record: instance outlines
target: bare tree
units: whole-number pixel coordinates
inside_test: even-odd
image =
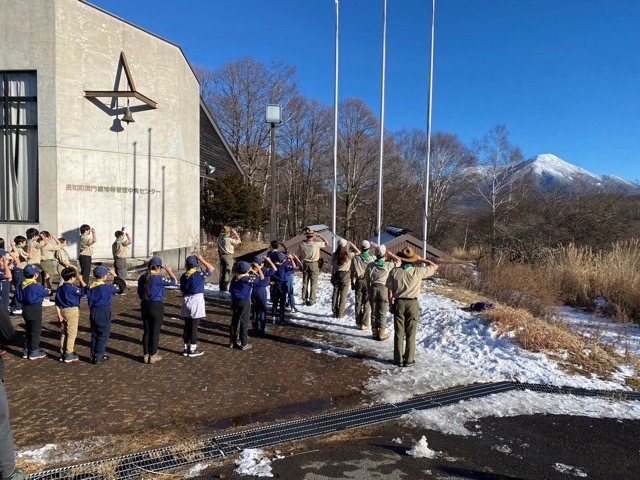
[[[246,173],[246,179],[250,185],[256,185],[266,197],[270,174],[268,149],[269,135],[269,125],[265,123],[265,110],[267,104],[278,104],[282,106],[286,116],[287,104],[297,93],[296,67],[274,62],[267,66],[251,57],[246,57],[239,60],[230,62],[212,71],[202,67],[195,69],[201,84],[201,90],[204,101],[213,113],[233,151]]]

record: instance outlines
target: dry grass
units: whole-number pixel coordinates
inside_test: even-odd
[[[268,248],[268,243],[250,240],[246,241],[244,239],[235,252],[235,256],[240,256],[244,254]],[[209,262],[213,264],[219,264],[219,257],[217,248],[217,244],[214,242],[201,247],[200,250],[204,258]]]
[[[566,371],[590,377],[594,374],[603,379],[610,379],[617,366],[630,363],[635,366],[636,371],[640,371],[640,359],[630,354],[623,356],[615,353],[612,347],[597,340],[585,337],[571,330],[568,326],[535,316],[525,309],[500,305],[496,299],[490,296],[484,299],[498,304],[496,310],[483,312],[482,316],[495,325],[498,335],[509,335],[526,350],[538,353],[543,353],[554,360]],[[463,303],[468,304],[479,301],[478,293],[459,286],[437,286],[436,292],[447,296]],[[640,387],[640,377],[627,378],[627,385],[635,389]]]

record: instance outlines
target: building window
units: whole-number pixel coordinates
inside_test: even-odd
[[[37,79],[36,72],[0,72],[0,221],[38,221],[38,152],[37,111]]]

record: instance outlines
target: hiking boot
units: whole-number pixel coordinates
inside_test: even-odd
[[[379,329],[375,328],[372,328],[372,338],[375,340],[379,340]]]
[[[27,478],[25,473],[23,470],[16,468],[9,477],[6,478],[9,480],[24,480]]]
[[[248,344],[241,346],[241,350],[244,351],[248,350],[252,348],[252,345],[251,344]]]
[[[414,360],[410,362],[406,362],[402,365],[405,367],[411,367],[415,364],[415,360]]]
[[[70,363],[75,362],[79,360],[79,356],[76,353],[72,352],[64,355],[62,356],[65,358],[60,360],[64,362],[65,363]]]
[[[158,361],[162,360],[163,357],[162,356],[158,354],[154,354],[149,357],[149,364],[153,364],[158,362]]]
[[[385,330],[380,330],[379,333],[377,340],[383,341],[389,338],[389,336],[386,332]]]
[[[37,349],[33,351],[28,355],[29,360],[38,360],[46,357],[46,353],[40,349]]]

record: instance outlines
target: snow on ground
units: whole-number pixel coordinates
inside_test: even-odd
[[[409,450],[407,452],[408,455],[415,458],[428,458],[432,459],[437,457],[440,452],[436,452],[428,447],[428,443],[426,437],[423,435],[419,441]]]
[[[409,368],[396,367],[393,363],[393,324],[391,316],[388,317],[388,332],[392,338],[382,342],[372,340],[370,331],[361,331],[355,324],[353,294],[349,294],[345,318],[333,319],[331,307],[332,288],[328,274],[322,274],[319,282],[317,303],[312,306],[297,305],[298,312],[291,316],[292,322],[319,328],[327,332],[319,339],[308,338],[316,344],[314,351],[323,354],[352,356],[358,354],[380,372],[365,384],[365,390],[375,402],[396,403],[420,394],[451,387],[479,382],[494,382],[506,380],[564,386],[616,390],[625,389],[624,378],[634,373],[632,367],[623,366],[612,381],[573,375],[560,370],[557,364],[544,355],[527,352],[507,335],[498,337],[493,326],[483,320],[479,314],[461,309],[466,305],[433,293],[427,281],[420,297],[421,313],[417,336],[416,364]],[[510,416],[540,413],[640,419],[640,402],[624,402],[583,397],[525,392],[512,392],[468,401],[447,407],[411,414],[410,418],[417,423],[449,433],[470,434],[463,424],[487,416]],[[625,330],[625,339],[640,345],[640,329]],[[300,299],[301,278],[295,277],[296,302]]]
[[[236,473],[243,475],[261,477],[273,477],[271,463],[271,459],[260,449],[246,449],[241,452],[239,458],[234,462],[237,466]],[[284,458],[277,453],[275,458]]]

